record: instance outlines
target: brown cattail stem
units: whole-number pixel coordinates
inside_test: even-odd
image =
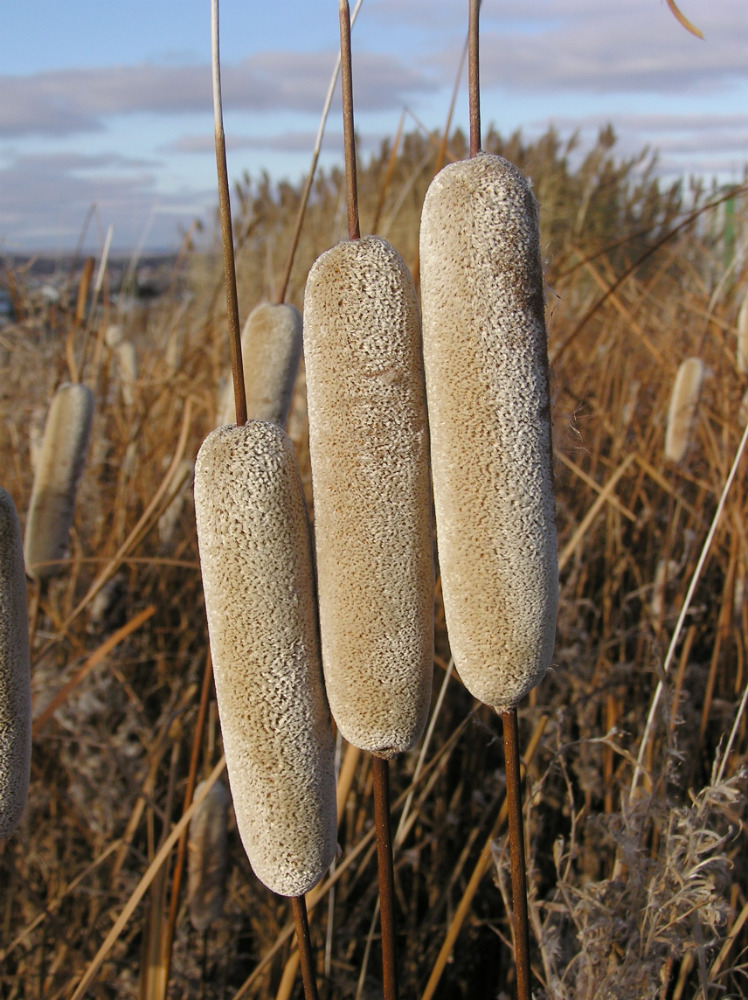
[[[305,897],[301,896],[291,897],[291,901],[295,925],[304,990],[306,1000],[318,1000],[318,995],[316,983]]]
[[[237,289],[235,267],[232,224],[221,94],[218,16],[218,0],[212,0],[211,7],[212,49],[212,71],[215,143],[224,274],[232,374],[236,409],[236,423],[241,426],[246,423],[247,417],[246,397],[244,385]]]
[[[531,1000],[530,983],[529,938],[526,873],[522,811],[522,798],[517,719],[517,711],[515,707],[500,713],[502,722],[504,743],[511,869],[514,945],[517,989],[517,1000]]]
[[[470,0],[468,40],[469,56],[469,109],[470,131],[470,157],[476,156],[481,148],[480,92],[479,69],[479,20],[480,0]]]
[[[394,879],[392,841],[390,825],[389,782],[388,760],[374,755],[372,759],[373,768],[374,802],[378,868],[382,954],[383,986],[383,1000],[397,1000],[398,995],[394,905]]]
[[[348,0],[340,0],[339,7],[341,50],[341,69],[346,185],[346,197],[349,237],[352,241],[360,238],[360,233],[357,192],[357,176],[355,142],[352,73],[350,15]]]
[[[340,69],[341,58],[338,57],[331,79],[322,113],[311,162],[299,205],[288,255],[284,271],[275,298],[276,304],[281,304],[285,301],[304,219],[320,153],[325,126]],[[363,0],[357,0],[350,21],[351,28],[355,22]]]

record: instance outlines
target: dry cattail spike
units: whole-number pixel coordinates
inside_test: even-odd
[[[15,506],[9,494],[0,487],[0,839],[10,836],[18,825],[26,802],[30,773],[31,745],[31,719],[29,629],[26,599],[26,583],[20,525]]]
[[[61,568],[57,563],[65,558],[69,534],[72,524],[77,487],[83,470],[93,417],[93,395],[88,387],[79,383],[63,383],[56,392],[48,413],[27,519],[24,541],[24,552],[28,574],[37,580],[60,573]]]
[[[323,669],[333,715],[344,738],[360,748],[385,757],[410,749],[420,738],[428,714],[433,663],[433,544],[431,531],[427,425],[417,304],[412,279],[402,259],[385,240],[371,236],[334,246],[317,260],[308,277],[303,311]]]
[[[424,351],[439,559],[447,626],[456,667],[471,694],[502,712],[516,705],[543,677],[553,653],[558,593],[558,582],[546,330],[536,201],[522,172],[501,157],[481,153],[469,160],[448,166],[434,178],[424,202],[420,242]]]
[[[228,790],[223,782],[217,781],[209,790],[206,797],[193,815],[189,828],[188,851],[188,901],[191,924],[199,932],[204,932],[221,914],[224,906],[227,863],[227,832],[230,797]],[[205,785],[203,781],[195,787],[194,799],[198,796]]]
[[[250,421],[247,425],[216,428],[204,441],[195,464],[195,500],[200,555],[214,674],[225,753],[239,831],[253,870],[268,888],[283,895],[299,896],[315,885],[331,862],[336,849],[336,802],[333,742],[320,665],[309,524],[293,447],[285,432],[273,422]]]
[[[302,317],[293,305],[262,303],[251,312],[242,331],[241,344],[248,419],[271,420],[282,426],[286,426],[302,350]],[[233,385],[229,382],[225,387],[220,407],[219,423],[233,423]]]
[[[748,292],[746,292],[739,310],[737,321],[737,369],[740,374],[744,374],[748,373]]]
[[[684,459],[690,440],[696,409],[700,395],[704,374],[704,363],[696,356],[683,361],[679,367],[673,388],[669,408],[665,448],[666,459],[678,464]]]

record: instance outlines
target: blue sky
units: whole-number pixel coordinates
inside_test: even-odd
[[[113,225],[115,248],[172,247],[193,218],[209,219],[216,201],[210,78],[210,0],[2,0],[3,29],[0,62],[0,241],[4,251],[73,249],[90,205],[96,202],[100,229]],[[743,0],[679,0],[682,11],[705,33],[703,42],[684,31],[661,0],[483,0],[481,66],[483,121],[507,135],[519,127],[529,139],[554,124],[565,137],[576,129],[591,143],[600,125],[611,121],[618,135],[620,155],[632,155],[647,145],[658,150],[664,179],[696,173],[740,181],[748,158],[748,8]],[[307,168],[339,39],[336,0],[221,0],[221,41],[225,122],[231,177],[267,170],[274,177],[299,181]],[[395,132],[404,106],[431,130],[443,125],[466,31],[467,0],[364,0],[353,36],[354,84],[358,131],[363,155]],[[342,161],[339,114],[332,110],[322,163]],[[467,95],[463,86],[454,122],[467,127]]]

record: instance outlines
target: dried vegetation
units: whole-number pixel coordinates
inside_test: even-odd
[[[725,232],[722,192],[664,187],[653,178],[651,161],[618,158],[610,130],[585,156],[551,132],[533,144],[488,132],[483,147],[506,156],[532,178],[539,203],[547,289],[561,585],[558,633],[552,671],[520,709],[520,737],[527,761],[526,818],[537,996],[552,1000],[656,997],[668,1000],[748,995],[745,974],[748,862],[744,771],[748,750],[743,698],[748,683],[746,461],[738,468],[665,673],[666,653],[741,437],[746,383],[737,351],[738,315],[748,281],[746,188],[735,196],[735,233]],[[184,847],[175,828],[193,799],[194,786],[221,760],[220,732],[206,675],[207,634],[191,501],[183,486],[200,442],[215,424],[218,389],[229,368],[220,266],[214,257],[188,251],[174,263],[170,290],[147,305],[102,300],[77,322],[73,310],[48,311],[21,274],[11,274],[17,319],[0,328],[0,417],[6,450],[2,482],[24,519],[32,490],[31,431],[60,383],[74,376],[90,386],[96,399],[91,445],[80,485],[67,571],[39,588],[32,659],[34,732],[30,794],[19,832],[0,846],[0,992],[6,998],[71,998],[86,974],[89,997],[154,997],[187,998],[291,997],[283,969],[293,959],[288,904],[266,892],[251,873],[232,821],[229,831],[225,906],[201,940],[189,920]],[[503,819],[503,758],[493,713],[475,704],[452,673],[438,586],[433,730],[392,774],[402,996],[476,998],[511,995],[512,960]],[[341,746],[339,858],[311,913],[322,988],[329,999],[377,996],[377,937],[367,946],[377,890],[367,762]],[[412,132],[391,160],[388,145],[359,172],[362,232],[374,223],[416,271],[419,210],[437,158],[438,140]],[[246,177],[237,188],[234,210],[242,313],[271,296],[287,252],[299,190]],[[289,289],[289,301],[301,307],[306,273],[317,255],[345,234],[343,178],[336,171],[319,176]],[[687,453],[677,466],[664,457],[668,406],[677,368],[688,357],[700,358],[705,372]],[[302,370],[288,423],[310,502],[308,440]],[[137,357],[126,387],[105,336],[115,322]],[[636,761],[658,681],[662,688],[635,780]],[[448,144],[451,157],[466,155],[459,133]],[[165,536],[158,532],[171,503],[178,505]],[[149,867],[171,836],[164,865]]]

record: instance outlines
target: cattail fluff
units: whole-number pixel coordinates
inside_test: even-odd
[[[420,245],[424,351],[438,548],[446,621],[454,662],[469,692],[500,711],[514,706],[542,679],[553,653],[558,594],[558,581],[546,332],[537,207],[531,188],[519,170],[501,157],[484,154],[446,167],[432,180],[423,208]]]
[[[285,428],[302,351],[302,317],[293,305],[262,303],[251,312],[242,331],[242,354],[248,419],[272,420]],[[219,420],[223,423],[234,423],[233,398],[233,384],[230,379],[223,388]]]
[[[188,842],[188,903],[191,923],[198,932],[204,932],[221,914],[224,906],[227,865],[227,832],[230,795],[224,783],[219,780],[212,785],[205,798],[197,808],[190,822]],[[194,798],[198,797],[206,783],[200,782],[195,789]]]
[[[26,583],[20,525],[15,506],[9,494],[0,487],[0,839],[10,836],[19,823],[26,801],[30,775],[31,735],[30,667]]]
[[[737,369],[740,374],[744,374],[748,373],[748,291],[744,297],[738,314],[737,327]]]
[[[690,440],[695,414],[699,399],[704,375],[704,364],[697,356],[684,360],[679,367],[673,388],[670,402],[666,434],[665,453],[666,459],[678,464],[684,459]]]
[[[198,454],[195,472],[195,499],[200,557],[216,690],[228,772],[240,836],[255,874],[272,890],[283,895],[299,896],[315,885],[331,862],[336,849],[336,802],[333,741],[320,664],[309,524],[292,443],[276,423],[253,421],[246,425],[217,428],[206,438]]]
[[[308,277],[304,307],[304,336],[323,669],[332,713],[343,736],[359,748],[387,757],[411,748],[421,736],[428,713],[433,665],[433,542],[431,532],[427,425],[418,311],[413,281],[402,259],[386,241],[373,236],[336,245],[317,260]]]
[[[33,578],[42,579],[59,573],[62,568],[54,563],[61,560],[66,556],[70,529],[72,525],[77,487],[83,470],[93,417],[93,395],[88,387],[79,383],[63,383],[56,392],[48,413],[27,519],[24,542],[24,552],[27,570]]]

